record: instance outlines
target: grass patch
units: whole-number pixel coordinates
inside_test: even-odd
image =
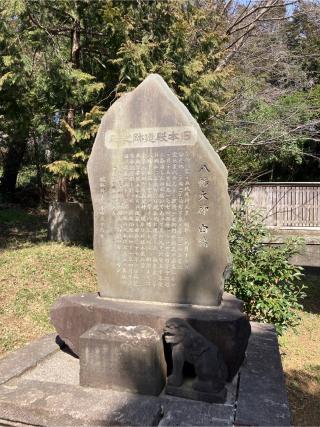
[[[304,302],[304,310],[300,312],[301,318],[301,323],[294,330],[290,329],[279,339],[282,359],[286,380],[288,394],[293,420],[295,426],[320,426],[320,314],[320,273],[317,274],[306,274],[305,281],[308,287],[307,292],[307,296]]]
[[[28,341],[53,330],[49,318],[50,307],[60,295],[96,291],[96,283],[93,254],[91,249],[78,246],[68,246],[56,243],[44,243],[24,248],[17,250],[9,249],[1,253],[0,270],[0,296],[1,300],[0,323],[0,354],[14,349],[21,346]]]
[[[93,251],[89,248],[78,246],[70,246],[46,241],[47,210],[26,209],[13,205],[2,205],[0,209],[0,347],[0,355],[22,346],[29,341],[53,330],[49,318],[50,307],[60,295],[94,291],[97,290],[93,255]]]

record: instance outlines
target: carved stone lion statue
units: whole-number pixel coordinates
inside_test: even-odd
[[[193,389],[201,392],[218,393],[224,388],[228,375],[228,370],[221,353],[218,348],[195,330],[185,320],[177,318],[171,318],[166,323],[164,330],[164,335],[165,341],[171,345],[172,352],[173,368],[172,373],[168,378],[168,384],[179,387],[183,382],[183,366],[186,361],[194,365],[196,377],[192,385]]]

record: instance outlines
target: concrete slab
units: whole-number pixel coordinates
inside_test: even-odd
[[[79,385],[79,371],[80,367],[78,358],[74,357],[67,353],[62,351],[57,351],[41,362],[34,368],[24,374],[23,377],[24,379],[41,381],[44,382],[52,382],[62,384]]]
[[[55,341],[56,334],[49,334],[38,340],[34,341],[22,348],[15,351],[4,358],[0,359],[0,385],[11,379],[23,373],[32,368],[51,354],[59,350],[59,347]]]
[[[158,426],[217,426],[221,427],[233,425],[234,409],[232,405],[219,405],[202,402],[194,402],[184,399],[175,400],[170,397],[163,406],[163,415]]]
[[[277,337],[273,325],[262,324],[251,322],[252,332],[247,351],[247,359],[245,364],[241,367],[238,395],[238,401],[235,422],[236,425],[257,426],[290,426],[290,413],[286,390]]]
[[[0,387],[0,426],[88,426],[133,425],[138,426],[149,425],[170,426],[230,426],[234,425],[275,426],[290,426],[290,416],[276,334],[272,325],[252,323],[252,334],[249,344],[246,363],[241,367],[238,390],[236,378],[232,385],[228,385],[229,390],[227,404],[210,404],[161,394],[157,397],[110,390],[102,390],[79,386],[79,360],[68,354],[57,350],[54,336],[39,339],[39,348],[33,343],[1,360],[0,367],[3,376],[4,366],[10,367],[14,360],[22,365],[8,371],[7,379]],[[44,357],[44,343],[47,343],[47,356]],[[26,360],[20,359],[22,353]]]
[[[39,426],[126,426],[146,426],[157,425],[161,418],[161,403],[158,398],[136,395],[108,390],[91,389],[78,386],[21,379],[17,382],[0,386],[0,413],[2,418],[6,420],[27,423]]]
[[[305,244],[302,247],[298,254],[295,255],[290,258],[290,262],[293,264],[298,265],[305,267],[320,267],[320,228],[310,227],[301,228],[293,227],[289,227],[285,228],[271,228],[271,237],[268,243],[279,245],[285,243],[288,238],[295,237],[299,237],[303,239]]]
[[[181,386],[175,386],[167,384],[165,390],[166,394],[176,396],[182,397],[186,399],[206,402],[211,403],[225,403],[227,396],[227,391],[225,387],[220,391],[215,393],[211,393],[198,391],[193,389],[192,384],[193,380],[186,378]]]

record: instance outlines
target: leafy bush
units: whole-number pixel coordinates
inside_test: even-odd
[[[276,330],[280,335],[287,327],[297,325],[299,318],[298,309],[302,308],[300,301],[305,295],[304,291],[305,286],[300,283],[302,275],[302,268],[289,263],[289,258],[300,250],[302,245],[301,239],[293,238],[289,239],[282,245],[265,245],[270,237],[270,233],[263,224],[261,213],[249,210],[245,207],[234,212],[235,216],[233,225],[230,235],[230,245],[233,256],[233,272],[226,285],[226,290],[245,302],[245,310],[251,320],[275,324]]]

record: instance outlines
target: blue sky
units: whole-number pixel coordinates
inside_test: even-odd
[[[246,5],[248,4],[250,0],[235,0],[235,3],[242,4],[242,5]],[[294,5],[290,4],[292,5],[287,6],[287,13],[289,16],[292,12],[294,8]],[[252,0],[252,4],[253,4],[260,0]],[[290,3],[295,0],[287,0],[288,3]]]

